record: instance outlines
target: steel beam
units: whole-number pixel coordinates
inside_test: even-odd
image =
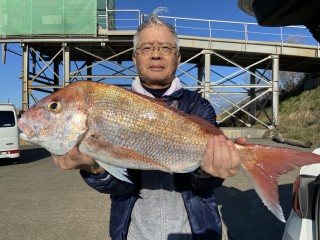
[[[70,47],[66,45],[64,45],[63,48],[63,57],[64,65],[63,63],[64,69],[64,73],[63,84],[61,85],[65,86],[69,85],[70,81]]]
[[[23,44],[22,47],[22,110],[25,111],[29,108],[29,48],[28,44]]]
[[[205,70],[204,93],[204,98],[205,98],[210,101],[210,75],[211,59],[211,55],[210,51],[206,51],[204,52],[205,56],[205,67],[204,72]]]
[[[273,126],[278,126],[279,124],[279,55],[272,55],[272,75],[273,93],[272,102],[273,102],[272,106],[273,116]]]

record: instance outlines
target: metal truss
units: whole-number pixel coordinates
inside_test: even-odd
[[[277,124],[278,114],[278,82],[279,60],[278,55],[270,55],[253,63],[246,66],[242,66],[214,50],[200,49],[187,59],[180,63],[177,71],[177,75],[183,83],[185,88],[199,92],[210,101],[217,111],[219,123],[224,123],[229,117],[235,117],[246,126],[250,126],[258,122],[268,128],[271,128]],[[138,73],[132,61],[121,57],[126,54],[132,53],[132,47],[128,47],[122,51],[107,57],[101,56],[96,51],[94,52],[87,48],[80,45],[72,44],[63,44],[52,53],[50,57],[44,54],[31,44],[24,43],[22,46],[23,52],[23,100],[22,107],[24,111],[45,96],[52,93],[74,81],[85,80],[96,81],[118,85],[124,87],[130,87],[132,81]],[[258,119],[262,112],[266,113],[264,109],[266,100],[272,98],[272,104],[273,108],[272,115],[266,118],[270,121],[266,122]],[[225,69],[212,65],[211,61],[212,57],[221,59],[227,63],[232,72],[226,73]],[[272,79],[268,78],[265,73],[270,67],[272,64]],[[240,111],[248,116],[247,120],[240,119],[237,115]],[[81,60],[72,60],[74,53],[81,54]],[[266,69],[260,69],[261,63],[265,63]],[[261,106],[257,115],[256,108],[257,104]],[[195,62],[196,58],[201,60]]]
[[[182,58],[176,74],[182,80],[184,87],[201,93],[216,109],[218,121],[222,124],[232,117],[237,119],[244,126],[250,126],[258,123],[270,129],[279,124],[279,70],[308,73],[317,73],[320,62],[320,46],[314,42],[308,31],[303,27],[262,28],[255,23],[237,22],[160,16],[173,25],[176,29],[179,39],[180,51]],[[2,62],[5,62],[6,50],[6,43],[19,43],[22,48],[23,67],[22,72],[23,87],[22,96],[22,111],[28,109],[33,103],[75,81],[82,80],[98,81],[129,88],[137,72],[131,58],[132,52],[132,38],[136,30],[146,15],[140,14],[140,10],[111,10],[107,8],[105,14],[97,13],[98,22],[104,24],[96,26],[97,35],[66,35],[2,36]],[[290,44],[287,39],[305,39],[305,44]],[[117,11],[117,21],[112,22],[112,27],[109,26],[109,16],[114,16]],[[267,103],[271,103],[272,112],[268,114],[265,110]],[[261,119],[262,114],[267,116],[266,120]],[[239,113],[243,113],[247,118],[240,117]]]

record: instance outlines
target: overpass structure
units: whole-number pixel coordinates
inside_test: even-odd
[[[279,71],[287,71],[309,73],[317,73],[320,62],[320,49],[318,44],[303,27],[271,28],[263,28],[254,23],[234,22],[161,16],[176,27],[180,43],[181,61],[177,73],[186,88],[198,91],[213,104],[218,113],[218,121],[223,122],[240,112],[247,114],[248,119],[238,119],[246,126],[250,126],[257,121],[269,129],[278,125],[279,103]],[[106,7],[102,12],[96,6],[94,22],[88,33],[73,33],[59,34],[55,33],[19,34],[6,35],[0,29],[3,57],[5,55],[8,44],[20,44],[22,56],[22,110],[28,109],[34,102],[74,81],[83,80],[97,81],[129,87],[137,72],[131,59],[133,47],[132,39],[137,27],[146,16],[138,10],[111,10]],[[272,99],[272,114],[265,113],[262,101],[268,98]],[[303,39],[303,44],[288,43],[288,39],[299,40]],[[269,120],[263,122],[259,117],[264,112]]]

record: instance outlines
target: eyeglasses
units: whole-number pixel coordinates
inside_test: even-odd
[[[143,53],[141,54],[147,55],[151,54],[155,49],[156,47],[162,54],[166,54],[167,55],[173,53],[173,49],[177,48],[173,46],[169,43],[162,43],[162,44],[155,46],[154,46],[150,44],[142,44],[139,48],[135,48],[138,50],[138,49]]]

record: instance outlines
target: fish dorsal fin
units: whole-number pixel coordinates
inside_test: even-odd
[[[185,118],[189,121],[195,124],[199,125],[200,129],[202,130],[204,134],[219,135],[224,135],[222,131],[217,127],[206,120],[202,118],[195,115],[185,113],[178,109],[170,106],[163,99],[159,98],[154,98],[135,92],[131,90],[125,89],[128,91],[140,97],[158,105],[171,111],[174,113],[179,115]]]

